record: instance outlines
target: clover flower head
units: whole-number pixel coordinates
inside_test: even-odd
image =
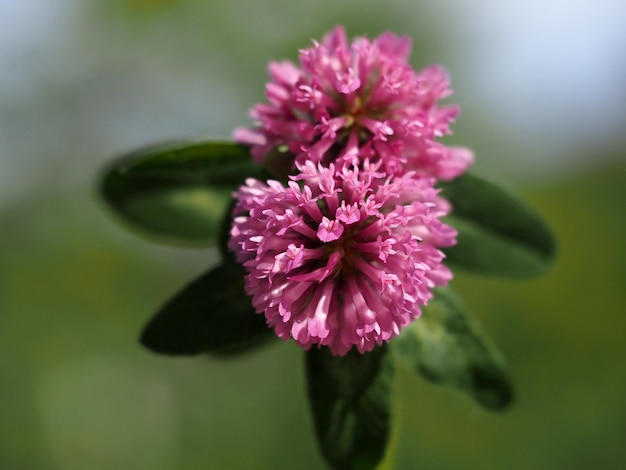
[[[410,38],[385,33],[374,39],[357,38],[349,44],[344,28],[337,27],[319,43],[314,41],[313,46],[300,51],[299,66],[287,61],[269,63],[270,80],[266,87],[266,94],[269,102],[252,107],[250,114],[258,127],[235,129],[234,138],[239,142],[251,145],[254,158],[260,163],[285,169],[284,173],[292,174],[295,162],[301,165],[308,161],[327,165],[332,162],[338,167],[359,165],[366,159],[381,163],[384,173],[396,175],[411,171],[445,180],[454,178],[466,170],[473,160],[473,153],[465,148],[445,146],[435,139],[450,133],[450,124],[460,112],[457,106],[439,106],[437,102],[451,94],[448,77],[440,66],[430,66],[416,73],[408,63],[411,46]]]
[[[246,289],[257,312],[265,315],[268,323],[282,340],[292,338],[306,350],[313,345],[328,346],[334,354],[344,355],[354,346],[363,353],[399,334],[400,330],[421,314],[420,307],[428,302],[435,286],[446,285],[452,274],[442,263],[444,256],[438,248],[455,244],[456,231],[439,220],[450,208],[433,187],[434,179],[419,176],[412,172],[398,177],[384,175],[380,170],[381,163],[371,164],[366,161],[362,168],[336,168],[333,163],[326,166],[308,161],[303,164],[296,163],[299,173],[285,185],[271,180],[266,183],[249,178],[236,195],[238,201],[229,246],[247,270]]]

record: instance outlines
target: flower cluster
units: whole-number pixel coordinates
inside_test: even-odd
[[[268,323],[281,339],[293,338],[301,347],[328,346],[334,354],[344,355],[354,346],[362,353],[395,336],[421,313],[421,308],[432,296],[432,288],[445,285],[453,275],[442,263],[445,255],[438,249],[456,243],[456,231],[439,220],[450,211],[449,203],[437,194],[436,180],[454,178],[464,171],[473,159],[470,150],[446,147],[434,139],[450,132],[448,126],[458,113],[458,107],[437,106],[437,101],[450,94],[447,77],[440,68],[432,66],[416,74],[407,63],[411,41],[386,33],[372,41],[360,37],[349,46],[343,28],[337,28],[320,43],[300,52],[300,69],[288,62],[270,64],[269,103],[253,107],[251,116],[259,122],[259,128],[235,130],[235,139],[251,145],[254,159],[290,175],[286,184],[272,180],[265,182],[249,178],[235,195],[237,202],[229,247],[247,270],[246,289],[257,312],[265,315]]]
[[[237,129],[234,134],[235,140],[252,145],[252,156],[260,163],[267,163],[281,147],[288,151],[279,153],[277,158],[288,160],[279,164],[290,171],[294,169],[293,160],[301,164],[310,161],[326,164],[333,162],[339,167],[354,165],[365,159],[375,162],[381,160],[383,171],[394,175],[412,171],[446,180],[454,178],[463,172],[473,160],[473,153],[466,148],[448,147],[434,140],[450,132],[449,125],[460,112],[457,106],[438,106],[437,101],[451,95],[447,74],[439,66],[430,66],[417,73],[407,63],[411,47],[410,39],[386,33],[371,41],[365,38],[357,38],[349,45],[343,28],[337,28],[320,42],[300,52],[300,69],[290,62],[274,62],[269,65],[271,80],[265,88],[269,104],[258,104],[251,109],[251,117],[261,125],[252,129]]]
[[[354,344],[362,352],[395,335],[420,313],[416,306],[428,302],[433,286],[446,284],[452,274],[441,263],[443,256],[434,246],[449,246],[454,243],[456,232],[439,221],[438,217],[447,213],[449,205],[437,195],[429,178],[414,178],[412,172],[400,177],[388,177],[370,168],[363,170],[357,168],[336,170],[332,163],[328,168],[308,162],[286,186],[274,180],[265,184],[251,178],[239,191],[236,212],[247,214],[235,218],[230,245],[249,272],[246,288],[257,311],[265,313],[268,323],[282,339],[293,338],[305,348],[313,344],[328,345],[336,354],[345,354]]]

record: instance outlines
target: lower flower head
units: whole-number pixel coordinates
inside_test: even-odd
[[[362,169],[326,167],[309,162],[298,166],[299,174],[292,177],[287,186],[275,181],[262,182],[250,178],[236,195],[238,199],[229,247],[247,270],[246,289],[257,312],[265,315],[268,323],[282,339],[294,338],[299,345],[307,349],[313,345],[328,346],[334,354],[343,355],[355,345],[361,353],[399,334],[400,330],[421,314],[420,307],[430,300],[434,286],[446,285],[452,274],[442,263],[444,255],[436,248],[455,244],[456,231],[438,220],[450,210],[447,202],[438,196],[433,186],[434,180],[409,173],[399,177],[386,177],[378,171],[379,165],[371,165],[366,161]]]
[[[258,127],[237,129],[234,134],[235,140],[252,146],[252,154],[259,163],[263,163],[278,173],[293,174],[294,162],[335,163],[336,167],[360,165],[364,160],[380,161],[385,173],[397,175],[411,171],[445,180],[454,178],[465,171],[473,160],[473,152],[464,148],[446,146],[435,139],[451,132],[449,126],[459,113],[457,106],[439,106],[437,102],[451,94],[447,74],[438,66],[428,67],[416,73],[408,63],[411,46],[410,39],[386,33],[374,39],[357,38],[350,44],[343,28],[337,27],[320,42],[300,51],[300,66],[287,62],[274,62],[269,65],[270,81],[265,88],[269,103],[255,105],[249,114],[258,123]]]

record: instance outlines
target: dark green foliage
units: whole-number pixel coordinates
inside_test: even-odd
[[[499,410],[507,407],[513,399],[512,387],[500,355],[467,316],[461,303],[454,293],[448,288],[440,288],[435,291],[435,297],[423,310],[422,316],[405,328],[393,342],[394,351],[427,380],[439,385],[453,388],[466,393],[483,406],[492,410]]]
[[[444,250],[447,256],[447,263],[481,274],[511,278],[526,278],[540,275],[551,266],[555,258],[556,246],[554,238],[549,228],[540,215],[522,201],[511,195],[495,184],[467,173],[454,180],[442,184],[442,195],[452,203],[452,214],[447,221],[459,231],[457,245]]]
[[[266,178],[266,172],[252,161],[247,147],[229,142],[170,142],[142,149],[119,158],[105,171],[101,185],[101,193],[105,202],[123,221],[135,230],[153,240],[167,243],[193,245],[212,245],[217,241],[220,224],[230,203],[232,193],[248,177]]]
[[[321,450],[332,469],[350,470],[355,469],[362,470],[375,468],[384,456],[390,432],[390,415],[391,387],[393,376],[393,358],[387,347],[378,347],[369,353],[361,354],[353,350],[345,356],[333,356],[326,347],[319,349],[312,349],[306,353],[307,380],[317,439]]]
[[[225,262],[212,269],[192,282],[175,296],[151,319],[142,332],[141,344],[155,352],[173,355],[191,355],[209,352],[217,354],[228,354],[246,350],[274,337],[272,330],[267,327],[264,316],[255,313],[249,297],[244,293],[244,268],[234,262]]]

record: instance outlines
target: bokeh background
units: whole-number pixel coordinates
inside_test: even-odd
[[[289,343],[274,344],[250,356],[226,360],[207,358],[174,359],[150,355],[136,343],[139,328],[166,299],[217,260],[214,250],[184,250],[149,244],[121,228],[100,205],[94,189],[98,173],[113,156],[147,143],[177,137],[227,138],[234,127],[248,124],[247,109],[262,98],[267,60],[296,57],[297,50],[338,24],[345,24],[350,34],[374,36],[386,30],[410,35],[416,44],[412,64],[418,68],[437,61],[453,75],[454,101],[464,108],[449,141],[474,148],[478,162],[474,170],[520,192],[549,220],[560,242],[560,256],[553,270],[540,279],[516,283],[458,274],[453,285],[462,293],[470,310],[506,356],[517,386],[517,401],[509,411],[492,416],[461,395],[434,387],[400,367],[396,383],[396,428],[386,468],[409,469],[549,469],[626,468],[626,297],[625,222],[626,182],[626,3],[620,0],[437,1],[393,0],[226,0],[0,0],[0,470],[322,469],[324,465],[316,450],[304,389],[301,351]]]

